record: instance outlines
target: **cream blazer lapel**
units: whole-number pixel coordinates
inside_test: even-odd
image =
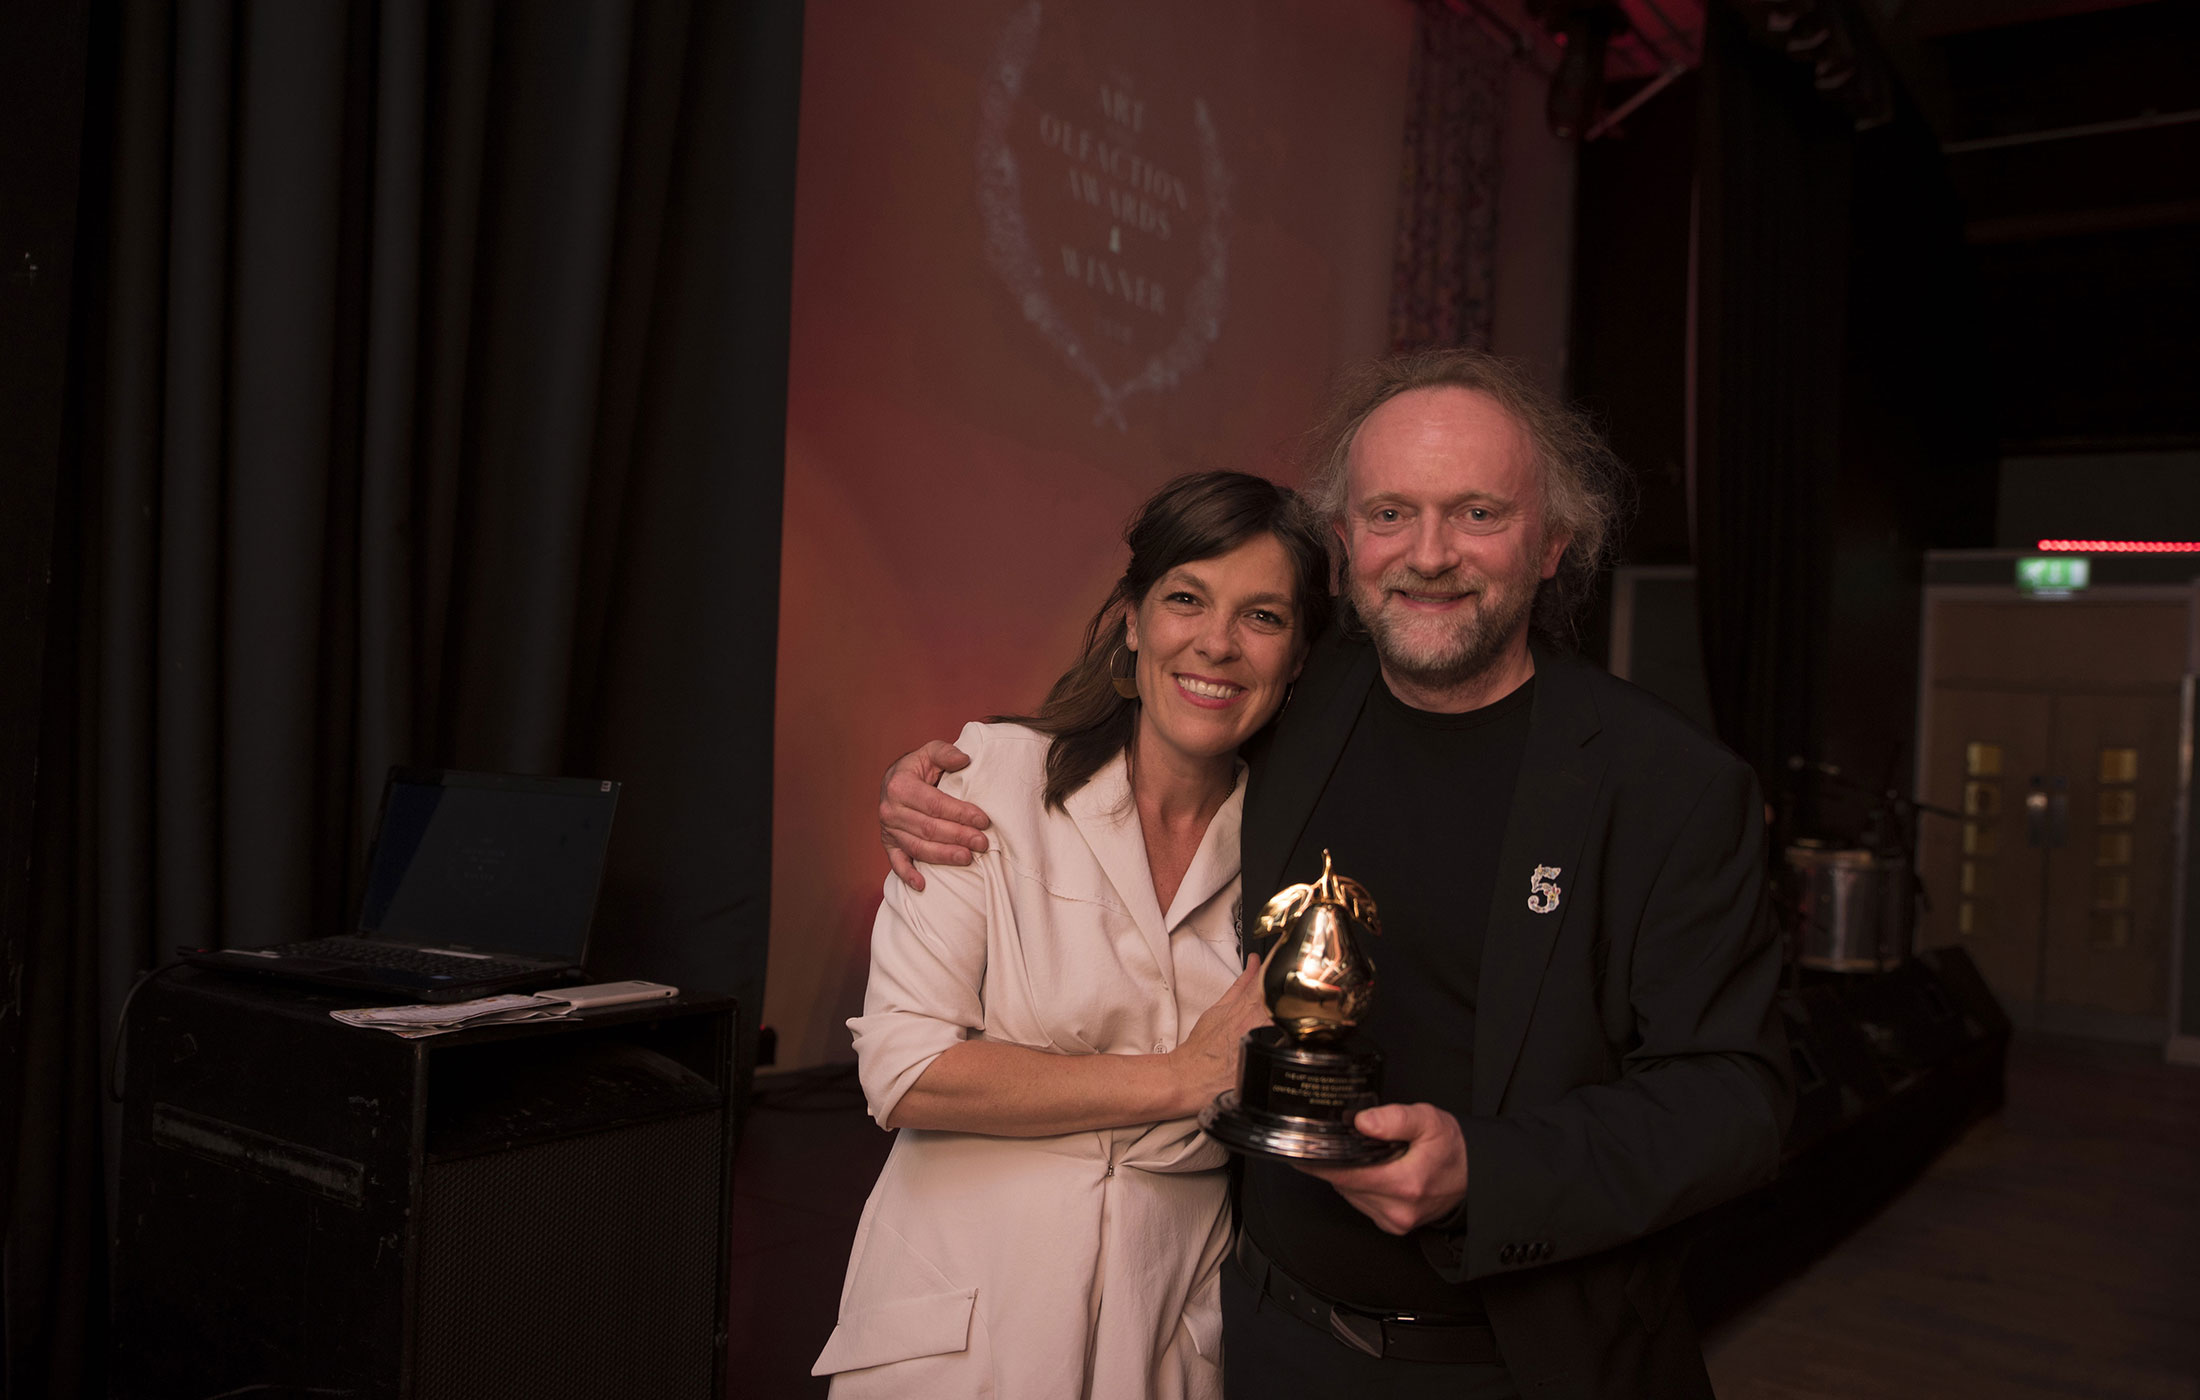
[[[1246,766],[1238,763],[1234,790],[1210,823],[1166,915],[1159,906],[1142,831],[1130,785],[1127,757],[1120,753],[1063,804],[1137,928],[1166,986],[1170,982],[1173,964],[1169,948],[1169,932],[1236,876],[1246,777]]]
[[[1164,920],[1164,928],[1172,932],[1238,875],[1243,806],[1249,772],[1242,762],[1237,765],[1235,788],[1209,823]]]
[[[1126,756],[1120,753],[1066,800],[1064,807],[1137,928],[1159,974],[1165,978],[1171,966],[1166,929],[1154,889],[1141,826],[1130,789]]]

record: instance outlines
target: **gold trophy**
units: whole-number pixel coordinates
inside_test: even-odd
[[[1280,935],[1262,963],[1262,994],[1275,1022],[1245,1035],[1239,1089],[1221,1094],[1199,1115],[1202,1128],[1233,1151],[1272,1158],[1346,1165],[1372,1164],[1397,1156],[1405,1144],[1365,1136],[1352,1127],[1355,1114],[1380,1100],[1382,1056],[1354,1030],[1371,1002],[1375,970],[1362,945],[1381,930],[1375,904],[1363,885],[1333,872],[1329,851],[1323,850],[1324,869],[1317,882],[1286,887],[1269,901],[1255,927],[1260,935]]]

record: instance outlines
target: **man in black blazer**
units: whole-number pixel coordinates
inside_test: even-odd
[[[1316,647],[1285,710],[1252,759],[1241,856],[1247,902],[1318,873],[1321,850],[1374,893],[1383,921],[1374,1009],[1363,1028],[1385,1050],[1389,1103],[1359,1115],[1361,1131],[1407,1144],[1391,1163],[1342,1170],[1247,1160],[1239,1184],[1240,1246],[1224,1280],[1226,1387],[1233,1397],[1343,1390],[1393,1396],[1709,1396],[1700,1348],[1677,1294],[1685,1220],[1770,1178],[1792,1097],[1775,1003],[1780,960],[1764,908],[1762,801],[1747,766],[1657,700],[1530,637],[1533,620],[1558,633],[1602,561],[1614,511],[1615,466],[1592,430],[1501,360],[1453,350],[1379,361],[1343,387],[1325,421],[1310,496],[1338,533],[1351,623]],[[920,750],[889,775],[890,801],[952,818],[918,789],[942,754]],[[954,855],[901,837],[920,859]]]

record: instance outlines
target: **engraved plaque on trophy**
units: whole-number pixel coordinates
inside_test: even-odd
[[[1262,994],[1275,1022],[1245,1035],[1239,1089],[1223,1093],[1200,1114],[1201,1127],[1231,1150],[1267,1157],[1345,1165],[1375,1164],[1397,1155],[1405,1144],[1367,1137],[1352,1127],[1356,1113],[1380,1101],[1382,1057],[1355,1029],[1372,999],[1375,976],[1363,944],[1380,930],[1375,903],[1360,883],[1334,873],[1327,850],[1319,880],[1286,888],[1271,898],[1255,926],[1260,933],[1279,935],[1262,964]]]

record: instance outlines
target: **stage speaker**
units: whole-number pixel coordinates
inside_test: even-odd
[[[1796,1078],[1797,1106],[1784,1143],[1784,1154],[1791,1157],[1805,1151],[1830,1132],[1859,1117],[1889,1093],[1869,1042],[1832,988],[1813,985],[1782,996],[1780,1002]]]
[[[1919,950],[1915,955],[1916,962],[1931,974],[1964,1023],[1966,1036],[1971,1039],[2007,1038],[2013,1025],[1967,951],[1959,947],[1951,947]]]
[[[1910,1078],[1958,1058],[1979,1044],[2006,1041],[2009,1023],[1966,954],[1958,948],[1927,950],[1893,969],[1874,975],[1849,975],[1827,984],[1837,988],[1843,1005],[1870,1042],[1873,1055],[1891,1088],[1898,1089]]]
[[[705,1398],[723,1394],[733,1115],[734,1006],[727,999],[687,997],[410,1041],[332,1021],[329,1009],[355,1002],[187,969],[164,974],[140,990],[126,1026],[124,1131],[115,1286],[118,1396],[339,1395],[417,1400],[632,1396]]]

